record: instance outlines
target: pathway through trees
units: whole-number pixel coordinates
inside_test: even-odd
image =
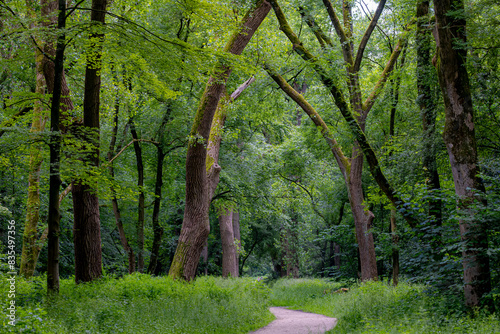
[[[280,307],[271,307],[270,310],[277,318],[267,326],[249,334],[310,334],[308,333],[316,334],[323,333],[334,328],[337,322],[337,319],[318,314],[308,313],[300,311],[290,310]]]

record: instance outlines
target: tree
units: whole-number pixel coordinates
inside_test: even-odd
[[[66,37],[64,31],[66,23],[66,3],[62,0],[58,0],[59,10],[57,28],[59,31],[55,55],[54,65],[53,92],[51,110],[51,126],[50,161],[49,206],[48,229],[48,249],[47,272],[47,294],[57,294],[59,291],[59,240],[60,226],[59,191],[61,182],[60,175],[60,159],[61,135],[59,127],[60,113],[60,106],[62,90],[62,81],[64,69],[64,54],[66,41]]]
[[[474,219],[474,205],[484,191],[484,186],[478,175],[479,171],[475,133],[474,112],[469,84],[469,79],[466,67],[467,51],[465,47],[466,40],[466,20],[464,14],[464,4],[462,0],[442,0],[434,1],[436,24],[436,33],[435,37],[438,49],[438,57],[437,61],[438,75],[445,106],[445,127],[443,135],[449,157],[459,208],[465,216],[459,221],[461,237],[465,244],[462,254],[463,258],[465,304],[470,308],[479,306],[482,297],[491,290],[491,283],[489,258],[487,254],[488,244],[487,226],[481,221]]]
[[[214,74],[210,77],[200,102],[191,131],[189,140],[186,164],[186,203],[183,224],[176,251],[169,273],[170,277],[192,280],[195,274],[201,252],[209,232],[208,211],[208,190],[206,178],[206,149],[205,145],[209,136],[212,120],[221,96],[225,88],[225,83],[231,71],[231,67],[222,63],[217,66]],[[240,55],[251,38],[264,19],[271,8],[268,2],[264,0],[260,0],[243,18],[240,30],[232,36],[224,49],[225,52],[236,55]]]
[[[77,283],[91,281],[102,276],[101,251],[101,241],[99,207],[99,203],[96,186],[92,186],[86,180],[73,180],[72,189],[74,212],[74,226],[73,233],[75,249],[75,279]],[[96,168],[99,164],[99,114],[101,79],[101,68],[102,46],[104,35],[102,28],[105,22],[107,0],[92,0],[91,22],[93,31],[90,36],[91,47],[87,55],[87,63],[85,75],[85,84],[83,108],[83,128],[80,132],[89,148],[89,152],[82,159],[91,166]]]
[[[325,86],[331,92],[336,104],[352,131],[356,140],[353,147],[351,160],[346,158],[333,138],[330,131],[314,109],[307,112],[320,129],[324,137],[329,143],[344,177],[348,191],[351,208],[355,217],[356,234],[359,247],[363,280],[377,279],[377,271],[373,236],[369,231],[375,215],[365,207],[361,178],[363,163],[363,152],[366,157],[373,176],[383,191],[393,203],[400,206],[401,202],[381,171],[377,159],[364,134],[366,117],[377,99],[403,48],[405,35],[399,40],[370,96],[363,103],[359,78],[359,72],[365,48],[375,27],[385,5],[385,1],[380,2],[375,13],[360,42],[355,56],[352,38],[353,31],[350,1],[343,1],[343,7],[344,27],[340,22],[330,1],[325,0],[324,4],[341,43],[343,56],[348,77],[347,82],[349,89],[350,107],[345,100],[344,95],[339,86],[322,66],[314,55],[307,49],[299,38],[292,30],[278,2],[273,0],[272,4],[282,30],[293,45],[296,53],[311,64]],[[322,48],[333,48],[333,43],[309,14],[301,7],[301,15],[309,26],[317,39]],[[292,97],[296,102],[302,99],[290,86],[284,91]],[[275,73],[273,77],[283,90],[285,81],[279,79]],[[298,104],[307,108],[304,100]]]

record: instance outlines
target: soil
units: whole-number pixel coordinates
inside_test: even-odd
[[[280,307],[271,307],[270,310],[276,317],[276,319],[268,325],[256,331],[249,333],[250,334],[321,334],[334,328],[337,322],[337,319],[318,314],[308,313],[300,311],[290,310]]]

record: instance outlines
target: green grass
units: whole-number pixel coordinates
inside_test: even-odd
[[[174,281],[166,277],[152,277],[140,274],[132,274],[119,279],[107,278],[88,284],[75,285],[73,279],[62,280],[59,299],[51,304],[47,303],[44,277],[26,281],[18,277],[16,289],[17,323],[15,327],[8,325],[4,306],[1,311],[0,333],[14,332],[23,333],[171,333],[179,334],[186,333],[247,333],[265,325],[273,319],[267,309],[270,305],[283,306],[326,315],[339,319],[337,326],[331,333],[500,333],[500,318],[480,312],[473,319],[451,305],[460,305],[460,299],[454,302],[438,296],[428,296],[421,285],[402,283],[396,288],[381,282],[373,282],[352,285],[347,293],[334,292],[345,285],[321,279],[282,279],[272,283],[272,288],[251,278],[227,279],[211,277],[201,277],[190,283]],[[0,275],[1,305],[7,305],[7,281]]]
[[[91,284],[81,284],[76,286],[72,280],[62,280],[59,300],[49,306],[45,300],[44,283],[40,281],[28,282],[18,279],[16,302],[18,323],[13,327],[8,325],[5,314],[2,314],[3,328],[0,332],[8,331],[28,333],[190,333],[245,333],[263,326],[272,320],[272,316],[267,310],[269,303],[269,290],[264,284],[253,279],[227,279],[208,277],[202,277],[191,283],[184,283],[164,277],[151,277],[147,275],[135,274],[119,279],[108,278]],[[2,279],[2,292],[6,288],[4,279]]]
[[[275,306],[288,306],[292,309],[298,309],[337,318],[339,323],[330,333],[468,333],[500,333],[500,320],[497,315],[478,314],[473,318],[455,310],[447,308],[445,300],[438,297],[431,297],[425,294],[422,286],[413,284],[401,283],[396,288],[381,282],[371,282],[353,286],[347,293],[331,293],[341,286],[338,284],[320,280],[280,280],[273,286],[271,301]]]

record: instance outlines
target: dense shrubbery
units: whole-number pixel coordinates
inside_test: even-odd
[[[162,277],[151,277],[147,275],[136,274],[126,276],[120,279],[106,278],[91,284],[82,284],[75,286],[72,279],[62,280],[60,298],[49,306],[46,302],[44,285],[37,279],[38,285],[18,279],[17,292],[17,314],[18,322],[15,327],[7,325],[6,316],[2,314],[3,330],[27,333],[185,333],[245,333],[262,326],[271,320],[271,315],[267,311],[269,290],[263,283],[250,279],[222,279],[210,277],[202,277],[191,283],[185,283]]]

